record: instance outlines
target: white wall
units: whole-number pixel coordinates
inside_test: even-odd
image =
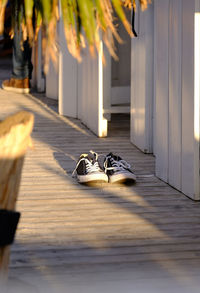
[[[60,21],[59,22],[59,41],[60,45],[59,62],[59,87],[58,91],[59,99],[59,114],[67,116],[77,118],[78,112],[78,107],[77,103],[78,97],[78,88],[77,84],[78,76],[78,65],[76,59],[72,57],[68,50],[65,38],[64,29],[62,20]]]
[[[96,58],[91,58],[89,51],[85,49],[83,54],[83,58],[82,63],[78,65],[78,118],[81,119],[83,123],[91,129],[97,136],[102,137],[107,136],[107,121],[103,115],[103,108],[104,86],[104,69],[102,61],[101,56],[97,54]],[[103,49],[103,43],[102,45],[102,51]]]
[[[138,37],[132,39],[131,46],[131,142],[134,144],[144,152],[147,153],[151,153],[153,150],[153,91],[154,77],[153,73],[154,67],[154,57],[153,53],[154,43],[154,7],[152,3],[147,10],[142,13],[139,8],[137,9],[136,16],[135,20],[136,30]]]
[[[53,99],[58,100],[58,68],[56,68],[52,61],[50,61],[49,66],[48,73],[47,71],[46,78],[46,96],[49,98]]]
[[[33,45],[32,53],[32,57],[33,69],[31,83],[32,87],[36,87],[37,91],[40,92],[44,92],[45,90],[45,80],[43,72],[43,64],[42,45],[42,36],[41,29],[38,34],[38,38],[37,42]]]
[[[159,177],[165,181],[168,181],[168,141],[169,137],[168,128],[169,94],[169,71],[168,67],[169,59],[169,46],[168,42],[169,24],[169,0],[160,0],[155,1],[154,12],[154,26],[155,30],[154,35],[154,54],[155,58],[154,60],[155,64],[154,79],[155,88],[154,89],[155,98],[154,111],[154,152],[156,155],[156,173]]]
[[[199,199],[199,191],[194,189],[196,177],[199,182],[199,173],[195,167],[196,159],[199,163],[199,158],[196,154],[194,147],[195,146],[194,127],[194,31],[195,0],[155,0],[155,15],[154,19],[155,35],[155,108],[155,124],[154,141],[156,160],[156,175],[187,195],[194,199]]]

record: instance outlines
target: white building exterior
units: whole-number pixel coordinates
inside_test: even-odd
[[[139,36],[133,39],[123,47],[119,53],[123,57],[123,61],[117,65],[112,61],[102,43],[102,49],[107,57],[107,67],[103,66],[100,56],[92,60],[87,50],[84,51],[83,62],[79,65],[67,51],[63,33],[62,22],[59,23],[59,32],[61,43],[58,72],[51,65],[46,80],[46,95],[59,100],[59,114],[81,119],[98,137],[105,137],[107,133],[107,122],[110,118],[110,113],[131,113],[131,120],[130,141],[144,152],[154,154],[156,158],[156,175],[163,180],[195,200],[200,200],[199,167],[200,99],[200,0],[154,0],[148,10],[142,12],[138,9],[136,15],[136,30]],[[123,62],[131,64],[129,73],[130,79],[122,80],[127,73]],[[117,78],[113,76],[117,69],[119,73]],[[130,55],[126,51],[129,45]]]

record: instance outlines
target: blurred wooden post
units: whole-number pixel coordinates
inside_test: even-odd
[[[34,115],[28,112],[22,111],[10,116],[0,123],[0,209],[10,210],[14,211],[18,194],[24,157],[28,146],[31,144],[31,139],[30,135],[33,127],[34,119]],[[0,247],[0,280],[5,280],[7,276],[9,261],[9,246]]]

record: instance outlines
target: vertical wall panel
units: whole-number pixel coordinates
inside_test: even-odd
[[[131,44],[131,142],[143,151],[146,149],[145,138],[145,79],[145,51],[144,34],[141,27],[141,20],[140,11],[138,8],[135,18],[136,24],[136,29],[138,34],[138,38],[133,38]]]
[[[33,67],[32,78],[31,83],[33,87],[36,87],[38,92],[44,92],[45,90],[45,80],[43,72],[43,63],[42,44],[42,37],[41,28],[38,33],[38,38],[37,42],[33,45],[32,56]]]
[[[136,15],[136,30],[138,34],[138,37],[132,39],[131,46],[131,142],[133,143],[144,152],[152,152],[152,139],[153,135],[152,132],[153,92],[153,64],[154,60],[153,55],[153,49],[154,31],[153,27],[154,19],[153,15],[154,13],[154,8],[153,2],[146,11],[142,12],[138,9]]]
[[[181,139],[182,127],[181,123],[182,115],[181,111],[182,105],[182,94],[181,79],[182,71],[181,73],[182,66],[181,62],[182,58],[182,16],[182,0],[170,0],[170,14],[169,33],[170,37],[169,46],[169,183],[175,187],[180,190],[181,188]]]
[[[155,56],[155,103],[154,107],[155,121],[155,136],[154,141],[156,160],[156,175],[195,200],[199,199],[199,151],[200,129],[200,61],[200,0],[193,0],[189,1],[185,0],[155,0],[155,48],[154,52]]]
[[[59,112],[61,115],[65,115],[67,116],[76,118],[77,116],[77,80],[78,76],[77,69],[77,61],[72,57],[67,48],[66,41],[64,33],[63,23],[60,19],[59,26],[60,51],[59,56],[59,99],[58,97],[59,103]]]
[[[155,45],[154,49],[155,63],[155,73],[154,71],[155,87],[154,91],[155,95],[154,116],[155,121],[154,138],[154,152],[156,156],[156,175],[163,180],[168,182],[168,120],[169,112],[168,114],[169,102],[169,58],[168,54],[169,34],[169,0],[155,0],[155,20],[154,24],[155,32]]]
[[[58,67],[56,70],[55,66],[51,60],[49,63],[49,67],[48,71],[46,75],[46,96],[53,99],[58,100]]]
[[[104,70],[102,62],[100,55],[95,58],[92,58],[89,53],[88,49],[85,49],[83,55],[83,60],[81,65],[78,65],[78,118],[81,119],[84,124],[94,132],[97,136],[102,137],[107,135],[107,120],[103,116],[103,101],[104,85],[103,81],[104,77]]]
[[[199,173],[200,167],[200,0],[195,0],[195,5],[194,26],[194,199],[196,200],[200,200],[200,171]]]
[[[193,197],[194,193],[194,97],[194,33],[194,17],[195,5],[194,1],[183,0],[182,3],[183,12],[182,17],[182,24],[183,22],[182,31],[182,155],[182,164],[181,169],[182,185],[181,190],[186,194]]]

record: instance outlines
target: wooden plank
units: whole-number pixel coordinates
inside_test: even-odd
[[[131,112],[131,142],[144,152],[147,153],[152,153],[152,127],[153,105],[153,38],[154,33],[153,30],[153,26],[154,4],[152,3],[146,11],[142,12],[140,11],[139,6],[136,13],[136,30],[138,33],[138,37],[132,39],[131,44]]]
[[[139,230],[135,232],[130,231],[130,232],[115,234],[110,235],[110,231],[107,231],[107,233],[89,233],[87,234],[74,231],[74,233],[66,233],[65,237],[62,235],[65,234],[65,229],[62,231],[55,232],[55,228],[51,230],[48,230],[48,234],[43,234],[39,229],[35,231],[30,230],[22,231],[16,235],[16,242],[22,243],[22,247],[26,250],[25,244],[30,243],[36,245],[42,244],[49,245],[47,244],[56,245],[60,245],[65,247],[72,246],[77,243],[83,247],[88,246],[92,249],[100,248],[104,247],[104,245],[112,247],[111,244],[115,242],[120,244],[123,240],[125,244],[125,242],[130,241],[145,241],[150,246],[152,242],[156,239],[160,245],[168,239],[170,238],[183,239],[190,239],[190,241],[194,238],[194,234],[198,234],[198,226],[193,232],[191,228],[178,230],[178,232],[175,230],[165,230],[166,234],[164,235],[150,231],[143,231]],[[30,237],[31,234],[33,238],[34,236],[34,241]],[[175,250],[176,245],[175,243],[174,248]],[[199,259],[197,254],[197,259]]]
[[[93,131],[97,136],[102,137],[107,136],[107,120],[103,116],[103,101],[104,91],[103,64],[101,56],[103,52],[103,44],[101,43],[101,52],[96,59],[91,59],[91,57],[88,48],[85,49],[84,54],[84,60],[82,66],[77,68],[82,71],[78,74],[80,83],[78,91],[79,91],[79,98],[80,104],[78,112],[81,119],[83,123]]]
[[[76,118],[78,114],[77,111],[77,94],[78,90],[77,85],[78,75],[78,71],[77,73],[78,68],[77,61],[71,55],[68,50],[65,37],[63,23],[62,18],[59,22],[59,38],[60,42],[59,63],[59,73],[58,71],[59,79],[58,91],[59,107],[59,112],[61,115],[65,115],[70,117],[74,117]]]
[[[86,257],[97,256],[101,256],[134,255],[152,253],[156,254],[157,253],[162,253],[185,252],[185,253],[194,251],[196,253],[199,249],[199,243],[194,244],[186,243],[182,244],[176,243],[176,251],[174,251],[174,244],[169,243],[166,245],[164,244],[159,246],[157,245],[148,246],[142,245],[135,246],[133,245],[129,247],[115,247],[104,249],[99,248],[97,251],[91,250],[86,247],[81,249],[77,248],[76,249],[64,248],[57,246],[57,251],[55,252],[50,249],[52,248],[46,247],[41,249],[37,248],[38,249],[31,249],[30,245],[27,252],[27,256],[34,256],[40,258],[44,256],[44,253],[48,254],[49,258],[51,259],[55,257],[57,258],[61,258],[63,253],[63,257],[67,258],[68,257],[76,257],[76,258],[84,256]],[[19,249],[14,250],[18,253],[17,258],[23,255],[23,250]]]
[[[194,99],[191,97],[194,97],[194,34],[190,33],[194,30],[194,21],[195,1],[190,1],[190,3],[186,0],[182,1],[183,8],[182,21],[183,26],[182,27],[182,152],[181,177],[182,181],[181,184],[181,188],[182,192],[193,198],[194,194],[194,120],[188,117],[194,117]]]
[[[150,253],[152,254],[147,253],[135,255],[129,255],[109,256],[93,256],[89,258],[90,257],[85,256],[73,257],[68,256],[66,257],[64,253],[62,258],[62,256],[61,256],[56,259],[55,256],[55,252],[53,258],[51,258],[51,255],[48,255],[48,265],[51,266],[55,266],[59,264],[60,266],[78,264],[80,265],[85,264],[91,265],[95,264],[118,263],[130,263],[139,262],[137,263],[144,262],[154,262],[152,261],[162,262],[166,260],[176,261],[184,258],[185,260],[189,259],[190,260],[195,259],[196,255],[196,252],[177,252],[175,251],[170,253],[171,252],[165,253],[160,255],[159,253]],[[31,263],[27,261],[22,261],[20,253],[18,257],[16,254],[16,258],[14,261],[13,266],[14,268],[23,266],[24,268],[27,267],[33,267]]]
[[[168,182],[177,189],[181,190],[181,151],[182,129],[181,118],[182,120],[182,115],[181,111],[182,107],[182,81],[181,83],[182,75],[182,15],[182,0],[174,0],[170,2],[170,11],[169,34],[169,86],[169,138],[168,142],[169,152],[169,177]]]
[[[170,249],[173,249],[173,245],[177,245],[185,247],[186,245],[190,249],[188,246],[191,245],[191,247],[198,247],[199,243],[199,237],[196,237],[192,244],[188,237],[184,237],[170,238],[164,237],[161,239],[156,238],[152,239],[147,238],[145,239],[135,239],[137,238],[122,239],[118,238],[118,239],[111,240],[107,243],[102,244],[101,241],[94,240],[93,245],[97,247],[99,251],[103,251],[107,249],[107,250],[111,251],[111,248],[118,248],[122,249],[127,247],[128,248],[146,248],[150,247],[152,249],[163,250],[163,245],[167,251],[168,249],[168,244],[170,247]],[[27,251],[43,251],[53,249],[63,250],[61,249],[70,250],[83,250],[87,249],[91,253],[87,245],[84,246],[77,238],[76,242],[69,239],[64,243],[61,242],[56,244],[51,241],[49,242],[45,242],[45,239],[41,239],[41,243],[36,243],[25,241],[23,239],[23,244],[28,246]],[[24,247],[17,243],[12,247],[12,252],[24,251]],[[90,243],[92,244],[92,240]]]
[[[200,141],[200,79],[199,69],[200,63],[200,54],[199,56],[200,46],[199,32],[200,20],[199,16],[200,10],[200,2],[199,0],[195,0],[195,10],[194,31],[194,38],[195,42],[194,47],[195,47],[194,54],[194,65],[195,63],[194,70],[194,199],[196,200],[200,200],[200,190],[199,161],[199,155],[200,153],[199,149]]]
[[[32,86],[37,88],[37,91],[40,92],[44,92],[45,88],[45,81],[43,73],[43,65],[42,46],[42,33],[41,28],[38,33],[38,39],[36,43],[33,47],[33,53],[32,57],[33,67],[33,72],[32,77],[33,75],[32,82]]]
[[[168,182],[168,134],[168,124],[169,94],[168,90],[169,86],[169,54],[168,50],[169,42],[169,0],[156,0],[154,5],[155,9],[155,22],[154,29],[155,41],[154,46],[155,50],[154,54],[155,58],[155,108],[154,117],[155,123],[154,148],[154,152],[156,156],[156,175],[164,181]]]
[[[105,109],[110,108],[111,104],[112,104],[111,99],[112,101],[112,87],[111,89],[112,83],[112,72],[111,65],[113,61],[112,62],[112,58],[109,53],[108,48],[107,48],[104,43],[103,48],[104,56],[106,61],[106,65],[103,66],[103,114],[105,113],[104,110]],[[111,116],[109,113],[102,117],[104,117],[109,121],[111,120]],[[130,96],[129,99],[130,101]],[[108,128],[108,125],[107,126]],[[108,132],[108,129],[107,130]]]
[[[122,215],[122,217],[120,212],[117,218],[114,218],[112,214],[109,216],[111,220],[110,221],[109,226],[113,227],[120,226],[124,227],[128,225],[133,225],[133,224],[138,226],[146,224],[146,221],[148,221],[156,223],[157,227],[161,228],[165,225],[171,228],[171,225],[176,225],[176,228],[181,227],[184,225],[184,229],[190,225],[194,225],[194,226],[198,225],[199,221],[199,217],[189,217],[188,221],[182,218],[178,218],[178,220],[175,219],[159,221],[160,214],[156,217],[146,217],[144,220],[141,216],[130,216]],[[108,218],[102,219],[101,215],[98,217],[92,216],[94,217],[87,217],[80,225],[80,217],[76,221],[76,217],[71,216],[71,217],[64,215],[65,223],[63,228],[74,228],[78,230],[78,228],[90,227],[99,228],[99,227],[103,228],[108,226]],[[52,220],[48,217],[44,217],[39,220],[35,220],[33,224],[33,218],[26,218],[21,225],[22,230],[28,228],[34,230],[41,229],[42,225],[49,223],[52,229],[57,226],[63,222],[62,218],[60,217],[56,220]],[[124,221],[121,225],[120,221]],[[87,221],[90,221],[89,225]],[[82,215],[83,217],[83,212]]]
[[[55,63],[54,65],[52,61],[50,61],[49,66],[48,73],[47,71],[46,78],[46,96],[49,98],[53,99],[58,100],[58,65],[57,67]]]

